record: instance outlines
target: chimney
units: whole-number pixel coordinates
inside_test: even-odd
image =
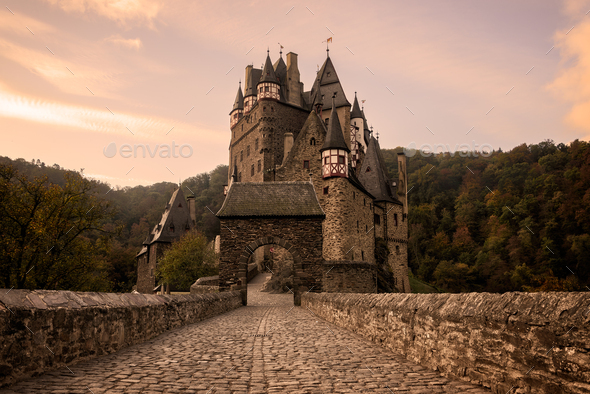
[[[196,220],[195,203],[195,196],[193,195],[187,197],[188,202],[189,206],[189,211],[193,226],[197,225],[196,224]]]
[[[301,104],[302,85],[300,82],[300,74],[298,69],[297,58],[298,55],[290,51],[286,56],[287,60],[287,91],[286,98],[288,103],[301,107],[302,103]]]
[[[289,132],[286,132],[284,136],[284,149],[283,166],[285,163],[285,161],[293,146],[294,142],[294,140],[293,133]]]
[[[406,218],[408,213],[407,194],[407,161],[406,156],[403,152],[399,152],[397,157],[398,165],[398,181],[397,190],[398,198],[403,204],[403,217]]]

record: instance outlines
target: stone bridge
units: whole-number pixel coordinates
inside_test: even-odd
[[[293,294],[270,294],[257,292],[264,278],[262,273],[250,283],[248,306],[242,306],[239,292],[175,296],[83,293],[45,291],[0,290],[0,392],[5,393],[284,393],[376,392],[386,393],[590,393],[590,337],[588,328],[590,299],[589,293],[503,294],[354,294],[310,293],[302,295],[302,306],[294,306]]]

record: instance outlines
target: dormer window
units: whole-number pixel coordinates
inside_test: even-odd
[[[169,228],[169,232],[174,233],[175,229],[173,224],[171,224]]]
[[[182,204],[180,202],[178,205],[179,208],[182,208]]]
[[[366,172],[370,172],[371,170],[372,169],[368,166],[366,170]]]

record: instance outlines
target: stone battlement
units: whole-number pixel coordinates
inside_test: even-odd
[[[453,377],[492,388],[494,393],[564,393],[590,393],[590,293],[510,293],[500,294],[478,293],[454,294],[318,294],[310,293],[302,295],[302,307],[307,307],[315,314],[340,327],[350,330],[403,355],[408,359]]]
[[[242,303],[239,291],[209,294],[171,295],[125,294],[38,290],[14,290],[0,289],[0,386],[10,384],[19,379],[86,359],[115,352],[121,348],[146,341],[168,330],[203,320],[240,307]]]

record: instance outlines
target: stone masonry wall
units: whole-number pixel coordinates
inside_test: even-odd
[[[303,294],[301,307],[307,307],[315,314],[339,326],[350,330],[405,356],[410,360],[439,371],[449,376],[489,387],[494,393],[505,394],[541,393],[545,394],[574,393],[590,393],[590,293],[509,293],[501,294],[479,293],[453,294],[378,294],[372,295],[350,294]]]
[[[356,261],[326,261],[324,264],[325,272],[323,276],[323,291],[330,293],[376,293],[376,265],[364,262]]]
[[[237,308],[242,305],[239,292],[193,295],[158,295],[101,293],[37,290],[5,290],[0,290],[0,386],[10,384],[20,379],[82,360],[112,353],[124,347],[143,342],[173,328],[203,320]]]

